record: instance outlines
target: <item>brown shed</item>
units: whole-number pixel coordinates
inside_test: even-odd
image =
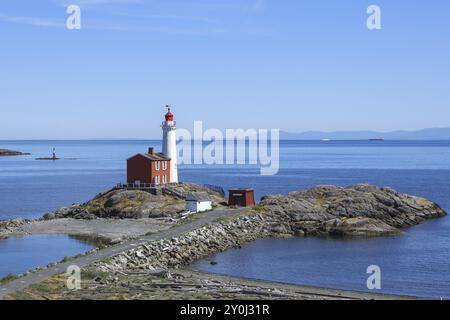
[[[165,157],[162,153],[155,153],[153,148],[149,148],[148,153],[141,153],[127,159],[127,183],[130,184],[141,185],[141,184],[164,185],[170,183],[170,158]]]
[[[231,206],[249,207],[255,205],[254,193],[254,189],[230,189],[229,192],[229,198],[228,205]]]

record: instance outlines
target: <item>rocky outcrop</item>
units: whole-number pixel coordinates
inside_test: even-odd
[[[332,186],[321,186],[306,191],[290,193],[286,196],[266,196],[258,206],[242,215],[227,222],[218,223],[195,230],[180,237],[149,243],[118,255],[105,262],[98,263],[97,267],[104,271],[112,271],[146,269],[152,270],[174,268],[234,247],[238,247],[247,242],[269,237],[304,236],[374,236],[399,234],[401,228],[416,224],[428,219],[442,216],[446,214],[437,204],[422,198],[401,194],[389,188],[379,188],[367,185],[358,185],[346,188]]]
[[[22,219],[13,219],[15,220],[10,220],[0,221],[0,239],[5,238],[7,238],[10,234],[14,233],[17,229],[18,228],[30,222],[28,221],[30,220]]]
[[[402,194],[390,188],[381,188],[364,184],[344,188],[333,186],[320,186],[304,191],[290,193],[286,196],[267,196],[262,199],[259,209],[274,218],[278,217],[294,233],[303,233],[307,235],[337,235],[348,236],[371,235],[384,235],[400,233],[400,229],[418,224],[428,219],[441,217],[447,214],[436,204],[424,198]]]
[[[46,214],[43,218],[47,220],[61,218],[89,219],[104,218],[132,219],[149,218],[170,217],[177,218],[182,213],[186,211],[185,206],[185,197],[188,193],[197,192],[206,192],[213,202],[213,206],[219,206],[226,201],[221,194],[205,186],[186,183],[175,185],[170,187],[170,190],[162,191],[156,194],[144,191],[136,190],[122,190],[124,189],[113,190],[99,195],[92,200],[84,204],[60,209],[54,212]]]
[[[332,236],[339,236],[364,237],[385,235],[383,236],[392,235],[397,235],[402,232],[398,229],[393,227],[380,220],[363,217],[355,217],[357,218],[341,219],[335,219],[324,222],[318,227],[317,233]],[[304,230],[300,229],[295,231],[296,234],[307,234]]]
[[[13,156],[26,155],[30,155],[30,153],[24,153],[16,151],[9,150],[5,149],[0,149],[0,156]]]

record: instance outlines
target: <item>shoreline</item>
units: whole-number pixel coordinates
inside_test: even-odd
[[[193,270],[190,266],[179,269],[157,270],[153,272],[144,273],[122,273],[113,277],[87,269],[83,270],[87,274],[91,273],[91,279],[82,280],[82,289],[75,291],[66,289],[61,285],[65,279],[62,274],[55,275],[44,280],[35,286],[30,286],[14,292],[0,298],[6,300],[20,300],[24,299],[43,300],[72,300],[87,299],[91,300],[116,299],[137,299],[144,300],[149,299],[192,300],[214,300],[218,299],[225,300],[358,300],[433,300],[433,297],[422,297],[375,292],[368,292],[288,283],[218,274]],[[17,278],[11,281],[21,280]]]
[[[127,284],[130,280],[140,282],[159,273],[165,274],[171,271],[178,273],[190,266],[195,261],[259,239],[270,238],[301,237],[320,237],[325,235],[344,238],[392,235],[397,235],[400,230],[446,214],[439,206],[425,199],[401,194],[392,190],[363,185],[357,185],[349,188],[340,188],[325,186],[304,191],[291,193],[287,196],[270,196],[263,198],[261,204],[251,208],[230,209],[222,208],[192,216],[187,219],[155,228],[155,219],[74,219],[60,218],[56,219],[18,222],[19,229],[44,233],[50,225],[52,232],[64,233],[69,228],[86,231],[86,226],[97,225],[97,229],[91,229],[91,234],[100,235],[99,229],[107,235],[106,229],[113,233],[133,224],[142,227],[142,220],[150,223],[138,235],[135,230],[128,229],[130,237],[123,237],[114,244],[86,255],[70,260],[70,264],[76,264],[81,268],[108,278],[109,292],[122,291],[123,287],[135,288]],[[14,280],[0,288],[0,298],[17,291],[22,291],[34,284],[41,283],[42,279],[53,278],[64,272],[69,263],[50,264],[47,268],[24,276],[18,281]],[[336,218],[336,212],[348,213],[354,207],[359,209],[363,205],[368,208],[365,214],[371,210],[377,214],[378,220],[364,216],[344,218]],[[207,283],[218,279],[216,274],[207,273],[207,278],[191,279],[192,284],[185,283],[185,286],[198,287],[198,281]],[[224,280],[244,282],[253,280],[228,276],[222,276]],[[346,205],[345,210],[333,208],[334,202],[341,206],[343,193]],[[102,289],[104,284],[99,282],[90,285],[96,289]],[[392,203],[396,203],[394,207],[398,212],[398,216],[392,216]],[[348,202],[349,194],[356,194],[360,196]],[[169,288],[177,287],[176,283],[165,283]],[[124,278],[123,283],[114,281],[116,277]],[[17,229],[11,228],[9,235],[17,233]],[[266,281],[272,286],[280,286],[276,282]],[[372,199],[371,206],[367,207],[366,199]],[[305,206],[312,208],[302,211],[297,208]],[[212,293],[219,296],[223,293],[219,290]],[[330,209],[331,213],[320,211],[324,208]],[[90,212],[83,212],[83,216],[91,216]],[[153,227],[153,232],[148,232],[149,226]],[[295,287],[312,288],[290,284]],[[248,292],[244,289],[236,288],[243,292]],[[347,291],[336,289],[338,293]],[[146,289],[139,285],[144,293]],[[180,293],[174,289],[173,294]],[[323,288],[314,289],[334,290]],[[157,282],[154,287],[159,288]],[[168,277],[164,280],[173,280]],[[398,299],[402,296],[394,296]]]
[[[289,299],[340,300],[400,300],[435,299],[432,297],[423,297],[400,294],[395,294],[376,292],[370,292],[300,284],[253,278],[201,271],[193,269],[193,264],[181,267],[181,268],[162,270],[156,270],[147,274],[156,278],[161,277],[167,280],[167,273],[172,274],[182,275],[187,278],[192,278],[204,284],[216,283],[223,287],[232,286],[246,291],[252,298],[275,299]],[[70,257],[66,257],[61,261],[49,263],[46,267],[37,267],[20,275],[14,276],[11,280],[1,284],[0,288],[12,281],[20,281],[23,277],[75,260],[80,257],[87,257],[101,249],[95,248],[93,249]],[[137,272],[133,277],[146,277],[146,272],[141,273]],[[199,283],[192,283],[193,288]],[[6,299],[10,299],[12,295],[8,295]],[[4,297],[0,293],[0,300]],[[244,300],[250,296],[243,296]],[[172,284],[176,286],[178,282]]]
[[[272,299],[280,298],[287,299],[313,299],[324,300],[328,299],[337,300],[416,300],[418,299],[433,300],[438,298],[398,294],[371,292],[344,289],[328,287],[323,287],[311,285],[307,285],[261,279],[230,275],[218,273],[195,270],[192,263],[175,268],[168,268],[163,272],[181,274],[187,277],[193,277],[197,280],[207,283],[213,282],[222,283],[224,287],[230,284],[237,287],[247,288],[248,287],[255,288],[250,294]],[[80,257],[87,257],[91,254],[97,252],[98,248],[93,249],[76,255],[72,257],[66,257],[62,261],[49,263],[46,267],[38,267],[30,271],[24,273],[11,281],[20,281],[23,276],[57,266]],[[136,277],[145,277],[145,271],[141,275],[137,272]],[[159,270],[154,270],[150,275],[158,274]],[[198,259],[208,259],[208,255]],[[267,292],[276,292],[276,294],[270,294]],[[193,287],[199,284],[192,284]],[[244,299],[249,298],[245,295]],[[2,299],[0,293],[0,300]]]
[[[178,274],[182,274],[186,277],[190,277],[195,279],[192,285],[194,287],[198,285],[195,281],[200,281],[201,283],[208,284],[212,282],[222,284],[221,287],[226,287],[231,284],[241,290],[248,291],[249,296],[239,297],[245,299],[249,298],[278,299],[276,298],[285,299],[343,300],[405,300],[428,299],[435,299],[431,297],[422,297],[403,295],[384,293],[358,291],[335,288],[331,288],[282,282],[263,279],[256,279],[209,272],[205,272],[193,269],[193,263],[177,268],[168,268],[163,272],[172,272]],[[64,258],[63,261],[53,262],[44,267],[38,267],[21,275],[16,279],[12,279],[12,281],[20,281],[25,276],[64,264],[68,261],[76,262],[75,260],[80,257],[88,257],[93,253],[98,252],[98,248],[93,249],[75,256]],[[145,275],[137,275],[137,277],[145,277]],[[214,294],[221,294],[220,290]],[[207,256],[198,259],[207,259]],[[109,273],[114,276],[114,271]],[[3,298],[0,293],[0,300]],[[86,298],[86,292],[83,297]]]
[[[384,300],[406,300],[433,299],[429,297],[423,297],[375,292],[369,292],[317,286],[292,283],[253,278],[229,275],[195,270],[190,266],[187,267],[176,271],[190,273],[200,278],[212,278],[216,280],[241,282],[242,286],[248,284],[253,285],[257,285],[265,287],[272,287],[281,288],[299,293],[317,296],[318,297],[344,299],[350,299],[359,300],[363,299]]]

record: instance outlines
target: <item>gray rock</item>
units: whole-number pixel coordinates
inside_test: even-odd
[[[367,219],[348,220],[346,225],[340,225],[341,228],[351,228],[348,223],[352,222],[352,227],[359,227],[363,224],[367,225],[367,233],[383,233],[382,229],[387,233],[396,232],[392,228],[397,229],[411,226],[432,218],[442,217],[447,214],[436,204],[423,198],[410,196],[399,193],[390,188],[379,188],[368,185],[362,184],[344,188],[333,186],[321,186],[304,191],[292,192],[287,196],[265,196],[260,205],[273,217],[281,215],[290,222],[296,222],[294,229],[304,229],[306,233],[323,232],[329,232],[328,222],[352,218],[371,218]],[[333,233],[341,233],[334,227]],[[321,222],[319,224],[313,222]]]
[[[213,200],[213,204],[218,205],[225,201],[221,194],[206,187],[200,185],[185,183],[171,186],[172,193],[163,193],[151,194],[153,193],[137,190],[114,190],[107,192],[98,194],[95,198],[85,204],[59,209],[54,212],[47,214],[42,218],[48,220],[62,218],[70,218],[91,220],[97,218],[130,219],[170,217],[173,218],[178,218],[180,214],[185,211],[185,203],[184,196],[193,192],[205,192]]]
[[[402,233],[399,229],[392,227],[388,225],[382,221],[370,218],[362,217],[355,217],[357,218],[342,219],[344,220],[336,219],[324,222],[319,230],[331,236],[340,236],[355,237],[380,236],[397,235]]]

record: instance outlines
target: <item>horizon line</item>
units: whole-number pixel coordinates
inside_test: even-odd
[[[129,139],[119,138],[75,138],[73,139],[0,139],[0,142],[8,142],[39,141],[59,141],[63,142],[72,141],[153,141],[161,141],[161,138],[151,138],[153,139],[145,138],[127,138]],[[318,139],[288,138],[283,138],[278,141],[311,141],[318,142],[355,141],[367,141],[374,140],[369,138],[353,139]],[[448,138],[436,138],[432,139],[418,138],[413,139],[409,138],[400,138],[394,139],[384,138],[380,140],[385,141],[450,141],[450,137]],[[203,140],[193,139],[190,141],[195,141],[212,142],[216,140]],[[233,139],[236,141],[244,141],[243,139]],[[223,139],[223,141],[233,141],[233,140]],[[245,141],[248,141],[246,138]]]

